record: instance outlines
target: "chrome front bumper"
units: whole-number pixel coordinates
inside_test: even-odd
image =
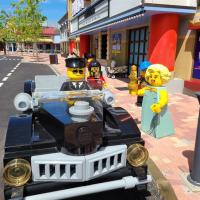
[[[25,197],[24,200],[36,200],[40,199],[45,200],[56,200],[69,198],[76,197],[84,195],[95,194],[93,193],[103,192],[116,189],[120,189],[124,188],[125,189],[129,189],[133,188],[137,185],[146,184],[152,181],[152,177],[149,175],[148,175],[146,180],[139,180],[138,178],[130,176],[123,177],[122,179],[118,180],[112,181],[96,184],[89,185],[87,186],[77,187],[69,189],[51,192],[35,195]]]

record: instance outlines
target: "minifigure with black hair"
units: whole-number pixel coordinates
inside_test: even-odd
[[[102,89],[107,87],[107,84],[102,74],[101,68],[101,64],[96,60],[93,60],[93,61],[89,63],[88,70],[88,75],[87,80],[90,86],[94,89]]]

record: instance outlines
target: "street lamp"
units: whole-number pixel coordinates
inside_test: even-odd
[[[194,156],[192,170],[190,174],[187,178],[189,182],[193,184],[193,185],[200,186],[200,109],[199,111],[198,124],[197,128],[196,139],[195,145]],[[199,92],[197,93],[196,94],[200,105],[200,92]]]

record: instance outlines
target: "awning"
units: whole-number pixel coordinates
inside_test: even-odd
[[[200,12],[199,12],[195,14],[194,19],[189,22],[189,29],[194,30],[200,30]]]
[[[38,42],[47,43],[53,43],[53,39],[49,38],[40,38],[39,37]]]
[[[81,34],[90,33],[91,33],[94,31],[96,31],[108,28],[114,25],[121,24],[126,24],[123,22],[129,21],[133,21],[137,23],[139,18],[141,18],[144,16],[144,12],[141,7],[127,12],[121,15],[117,15],[113,17],[107,19],[107,17],[105,20],[101,20],[98,22],[87,26],[70,34],[69,39],[74,39]]]

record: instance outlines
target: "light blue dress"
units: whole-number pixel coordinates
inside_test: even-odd
[[[158,91],[157,92],[149,91],[151,90],[146,90],[144,96],[142,106],[142,114],[141,127],[142,131],[151,135],[157,138],[160,138],[165,137],[171,135],[175,133],[173,124],[167,105],[163,108],[162,109],[160,113],[153,113],[150,108],[152,104],[157,103],[158,103],[160,99],[159,95],[159,91],[162,90],[166,90],[166,86],[160,87],[147,86],[150,88],[154,88]]]

